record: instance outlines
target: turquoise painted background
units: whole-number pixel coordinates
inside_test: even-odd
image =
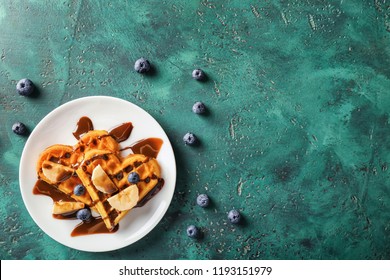
[[[0,259],[390,259],[390,250],[389,115],[390,109],[390,2],[385,0],[229,1],[89,1],[85,0],[47,1],[4,0],[0,4],[0,236]],[[104,253],[85,253],[65,247],[44,234],[30,218],[19,191],[18,173],[19,161],[26,139],[12,133],[11,126],[16,121],[23,121],[31,130],[48,112],[68,101],[89,95],[110,95],[128,100],[144,108],[162,125],[172,142],[178,166],[177,186],[172,203],[160,224],[142,240],[121,250]],[[33,98],[20,97],[15,90],[17,80],[28,77],[38,86],[39,94]],[[142,76],[133,71],[134,60],[146,56],[156,69],[154,75]],[[225,215],[232,208],[240,209],[245,222],[237,227],[229,224]],[[198,148],[183,145],[182,137],[189,130],[200,136],[201,144]],[[198,241],[188,238],[185,231],[188,224],[196,224],[203,230],[204,238]],[[203,101],[209,109],[209,115],[199,116],[191,113],[194,101]],[[192,70],[198,67],[204,69],[209,79],[202,84],[191,79]],[[196,195],[207,192],[213,204],[205,209],[196,206]]]

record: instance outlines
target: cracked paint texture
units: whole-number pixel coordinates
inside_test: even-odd
[[[5,0],[0,3],[0,229],[1,259],[390,259],[390,184],[388,167],[390,160],[389,92],[390,84],[390,25],[389,0],[320,1],[277,0],[263,1],[92,1],[84,0],[48,1]],[[16,121],[23,121],[31,130],[48,113],[63,103],[77,98],[92,95],[110,95],[128,100],[144,108],[162,125],[172,142],[178,166],[177,186],[172,203],[159,225],[139,242],[117,251],[97,254],[81,252],[62,246],[44,234],[31,219],[23,203],[19,189],[18,174],[19,159],[26,139],[12,133],[11,126]],[[38,87],[39,95],[33,99],[16,95],[15,88],[18,79],[29,77]],[[147,57],[155,68],[155,75],[142,76],[133,71],[134,61],[142,56]],[[245,221],[237,227],[229,224],[226,214],[232,208],[240,210]],[[191,224],[199,226],[204,234],[203,239],[197,241],[186,237],[186,227]],[[189,130],[199,137],[201,144],[196,147],[184,146],[182,136]],[[196,195],[207,192],[213,203],[206,209],[196,206]],[[204,116],[193,115],[191,108],[196,101],[203,101],[210,112]],[[208,80],[200,84],[190,77],[194,68],[202,68],[207,74]]]

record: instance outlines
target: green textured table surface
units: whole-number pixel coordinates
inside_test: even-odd
[[[227,1],[7,1],[0,3],[0,196],[0,255],[2,259],[370,259],[390,259],[390,252],[389,115],[390,109],[390,2],[385,0]],[[31,218],[25,207],[19,190],[18,171],[21,153],[27,138],[14,134],[10,128],[15,121],[22,121],[32,130],[45,115],[67,101],[90,95],[109,95],[129,100],[149,112],[162,126],[172,142],[178,166],[177,184],[172,203],[162,221],[142,240],[120,250],[104,253],[85,253],[65,247],[44,234]],[[38,86],[39,94],[31,99],[16,94],[15,86],[18,79],[28,77]],[[155,69],[154,75],[142,76],[133,71],[134,60],[142,56],[148,57]],[[225,217],[231,208],[240,209],[245,220],[241,225],[232,226]],[[202,240],[192,240],[185,235],[188,224],[197,224],[205,235]],[[184,146],[182,136],[189,130],[200,136],[200,147]],[[208,106],[210,112],[205,116],[194,115],[191,110],[193,103],[200,100]],[[196,206],[196,195],[207,192],[213,204],[204,209]],[[202,84],[191,78],[191,71],[198,67],[204,69],[209,79]]]

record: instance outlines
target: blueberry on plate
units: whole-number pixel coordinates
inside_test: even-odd
[[[135,63],[134,68],[136,72],[141,73],[145,73],[149,71],[151,67],[150,64],[150,62],[146,59],[142,57],[143,58],[138,59]]]
[[[196,144],[198,140],[196,136],[196,135],[192,134],[194,133],[189,132],[184,135],[183,140],[186,145],[192,145]]]
[[[204,80],[205,76],[205,74],[203,70],[199,69],[195,69],[194,71],[193,69],[192,76],[194,79],[199,81]]]
[[[208,196],[205,194],[200,194],[199,196],[198,194],[197,201],[197,205],[198,205],[203,208],[208,206],[210,201]]]
[[[82,196],[85,192],[86,190],[84,186],[85,185],[79,184],[74,187],[74,192],[73,190],[74,195],[78,196]]]
[[[187,236],[193,238],[198,238],[200,233],[199,234],[199,229],[195,226],[194,225],[190,225],[189,227],[188,225],[186,232],[187,232]]]
[[[35,87],[32,81],[28,79],[24,78],[25,79],[22,79],[17,83],[16,88],[18,93],[23,96],[31,96],[35,88]]]
[[[199,102],[195,102],[192,108],[192,111],[196,114],[204,114],[206,111],[206,105],[205,107],[204,103],[197,101]]]
[[[228,220],[233,224],[238,224],[240,222],[241,218],[240,212],[238,210],[234,209],[232,210],[230,210],[228,214]]]
[[[82,220],[80,221],[85,221],[89,220],[92,216],[91,211],[87,208],[83,208],[85,209],[80,209],[76,214],[77,219]]]
[[[19,122],[17,122],[13,124],[12,129],[13,132],[19,135],[25,135],[27,132],[27,128],[24,123]]]
[[[128,182],[134,184],[139,182],[140,180],[139,174],[136,172],[131,172],[130,174],[129,172],[128,178]]]

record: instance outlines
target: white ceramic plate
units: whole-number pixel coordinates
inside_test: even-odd
[[[67,103],[57,108],[50,113],[38,124],[29,137],[23,151],[20,164],[19,177],[21,191],[24,202],[32,218],[43,231],[55,240],[69,247],[83,251],[98,252],[115,250],[129,245],[139,240],[152,230],[160,221],[169,207],[174,191],[176,180],[176,167],[174,153],[168,137],[162,128],[153,117],[139,107],[125,100],[104,96],[94,96],[77,99]],[[119,144],[123,147],[142,139],[150,137],[155,137],[163,139],[163,144],[157,158],[161,167],[165,184],[161,191],[142,207],[132,209],[121,221],[117,232],[109,234],[97,234],[73,237],[70,234],[79,221],[75,220],[61,220],[53,218],[51,211],[53,203],[51,198],[43,195],[35,195],[31,192],[37,180],[37,176],[35,167],[39,154],[47,147],[54,144],[63,144],[74,145],[77,141],[72,134],[81,116],[88,116],[92,121],[95,129],[109,130],[114,127],[125,122],[132,122],[134,127],[129,139]]]

